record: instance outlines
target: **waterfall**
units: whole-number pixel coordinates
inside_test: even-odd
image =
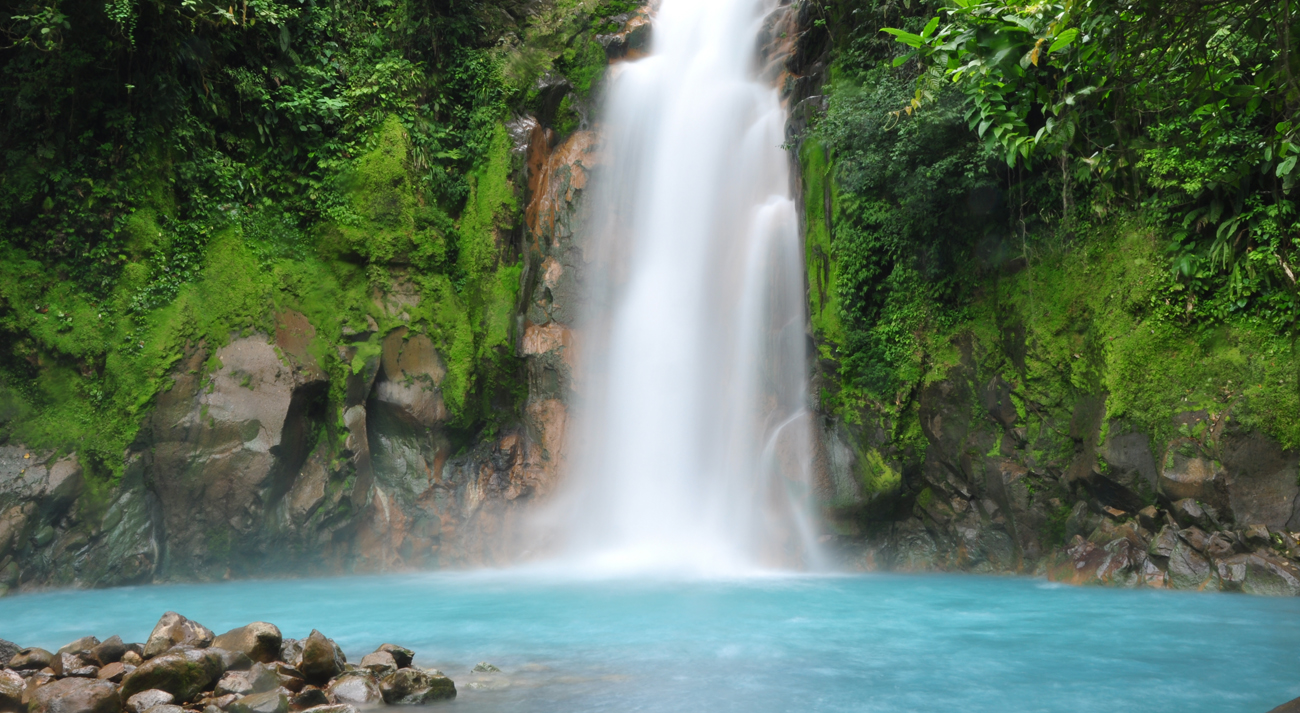
[[[682,570],[717,574],[766,567],[810,567],[816,551],[810,514],[811,419],[806,404],[805,310],[801,252],[784,142],[785,113],[775,88],[757,79],[757,42],[764,17],[776,7],[771,0],[663,0],[656,17],[650,56],[613,67],[601,123],[605,167],[596,180],[585,248],[587,284],[578,410],[570,473],[551,515],[563,534],[562,549],[570,558],[603,571]]]

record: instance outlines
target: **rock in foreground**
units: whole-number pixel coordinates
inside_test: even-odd
[[[128,644],[115,636],[103,642],[93,637],[83,637],[60,648],[57,653],[0,642],[0,711],[19,713],[355,713],[358,709],[387,705],[423,705],[456,697],[455,683],[439,672],[413,666],[414,651],[388,643],[362,659],[362,665],[349,664],[339,645],[315,629],[305,640],[284,639],[276,626],[258,621],[217,636],[209,629],[174,612],[165,613],[144,644]]]

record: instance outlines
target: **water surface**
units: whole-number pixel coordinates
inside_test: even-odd
[[[459,698],[436,708],[461,712],[707,711],[1026,712],[1263,712],[1300,694],[1300,600],[1225,595],[1062,587],[1028,579],[939,576],[770,577],[715,581],[579,580],[513,573],[444,573],[360,578],[236,582],[43,593],[0,599],[0,638],[52,649],[85,634],[142,641],[163,610],[177,610],[219,632],[255,620],[271,621],[296,638],[316,627],[339,642],[352,661],[386,641],[416,649],[418,662],[440,668],[458,682]],[[474,676],[469,669],[483,659],[503,668],[499,676]]]

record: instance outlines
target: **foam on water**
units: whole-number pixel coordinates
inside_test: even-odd
[[[256,620],[274,621],[288,636],[303,637],[314,627],[339,641],[352,662],[385,641],[406,645],[418,651],[417,663],[440,668],[456,681],[461,695],[438,710],[546,713],[826,712],[1101,713],[1262,713],[1300,693],[1300,600],[1225,595],[1064,587],[1044,589],[1037,580],[970,576],[779,576],[704,580],[627,578],[575,581],[534,570],[163,586],[23,595],[0,599],[0,637],[52,649],[85,634],[143,640],[163,610],[176,610],[220,631]],[[501,676],[474,676],[469,670],[482,659],[502,667]]]

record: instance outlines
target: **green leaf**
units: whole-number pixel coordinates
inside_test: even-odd
[[[893,60],[892,66],[896,67],[900,66],[910,60],[917,55],[917,51],[915,50],[904,55],[898,57]]]
[[[901,42],[918,49],[924,45],[924,41],[921,36],[895,28],[882,28],[881,31],[895,36],[897,41]]]
[[[929,21],[923,30],[920,36],[923,39],[929,38],[937,28],[939,23],[939,18],[936,16]]]
[[[1294,155],[1281,162],[1276,171],[1276,175],[1279,177],[1287,176],[1296,167],[1297,160],[1300,156]]]
[[[1052,54],[1062,49],[1066,48],[1075,41],[1079,34],[1078,29],[1073,28],[1061,33],[1057,38],[1050,46],[1048,50],[1048,54]]]

